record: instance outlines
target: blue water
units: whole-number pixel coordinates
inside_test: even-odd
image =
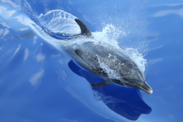
[[[100,122],[129,122],[133,121],[142,122],[183,122],[183,100],[182,96],[183,66],[183,58],[182,54],[183,50],[183,4],[181,0],[168,1],[162,0],[156,0],[152,1],[141,0],[137,1],[133,0],[99,0],[40,0],[0,0],[0,122],[91,122],[95,121]],[[113,44],[114,46],[121,45],[125,50],[141,68],[145,74],[147,83],[154,89],[151,95],[137,89],[120,86],[116,84],[112,84],[102,87],[93,88],[88,84],[93,83],[98,83],[104,80],[104,79],[87,71],[74,62],[74,60],[62,49],[60,41],[45,34],[42,30],[48,29],[54,33],[79,34],[80,30],[71,20],[76,17],[85,23],[92,33],[101,43],[106,42]],[[52,14],[47,16],[47,12]]]

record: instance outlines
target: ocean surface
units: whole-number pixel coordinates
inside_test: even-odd
[[[0,121],[3,122],[96,122],[130,122],[134,121],[139,122],[183,122],[183,88],[183,58],[182,54],[183,50],[183,0],[84,0],[0,0]],[[145,75],[147,83],[153,88],[153,94],[149,94],[137,89],[118,85],[113,83],[102,87],[91,87],[90,84],[102,82],[104,79],[91,73],[80,66],[68,55],[62,47],[62,45],[67,45],[67,41],[56,39],[45,33],[45,29],[55,34],[60,33],[65,38],[69,35],[80,34],[80,27],[74,22],[74,18],[78,18],[84,22],[91,31],[96,40],[95,44],[109,44],[118,49],[120,45],[127,52],[138,65]],[[77,40],[77,44],[82,44],[85,40]],[[113,72],[110,74],[114,77],[117,75]]]

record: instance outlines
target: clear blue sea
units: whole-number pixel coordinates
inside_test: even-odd
[[[182,66],[183,58],[183,0],[0,0],[0,122],[130,122],[134,121],[139,122],[183,122],[183,64]],[[62,43],[62,40],[54,38],[44,32],[45,28],[54,33],[62,33],[74,35],[80,33],[80,28],[73,22],[74,18],[78,18],[84,22],[90,30],[95,39],[101,44],[109,43],[115,47],[122,46],[126,52],[130,55],[144,73],[146,78],[146,82],[153,88],[153,94],[148,94],[138,89],[118,85],[114,83],[101,87],[91,87],[91,83],[99,83],[105,79],[91,73],[77,64],[63,48],[62,45],[67,46],[67,42]],[[83,40],[78,40],[77,44],[82,44]]]

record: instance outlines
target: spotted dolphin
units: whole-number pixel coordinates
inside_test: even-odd
[[[144,73],[142,72],[138,66],[132,59],[124,50],[123,48],[116,49],[116,47],[107,47],[103,45],[97,45],[92,42],[88,41],[87,41],[79,45],[78,45],[73,48],[73,46],[68,47],[70,46],[63,47],[66,51],[74,60],[77,63],[82,67],[92,73],[102,77],[106,79],[100,83],[95,84],[91,84],[91,86],[96,87],[100,87],[114,83],[121,85],[140,89],[150,94],[152,94],[153,90],[152,89],[147,83],[145,79]],[[76,38],[78,38],[81,36],[92,39],[94,38],[92,34],[85,24],[80,20],[79,19],[75,19],[76,22],[79,26],[81,30],[81,34]],[[110,75],[110,71],[116,74],[116,77]]]

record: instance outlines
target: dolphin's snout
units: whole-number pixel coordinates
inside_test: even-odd
[[[149,94],[152,94],[153,92],[152,88],[145,82],[140,86],[139,85],[139,89],[143,90],[144,91]]]

